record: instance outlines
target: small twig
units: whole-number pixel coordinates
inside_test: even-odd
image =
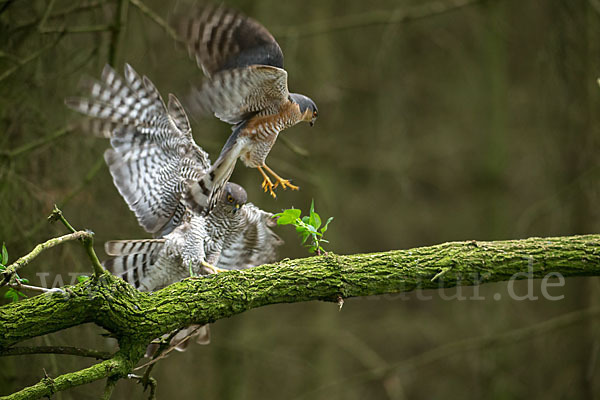
[[[23,66],[36,59],[47,50],[55,46],[59,41],[63,37],[60,35],[57,39],[35,52],[23,59],[18,61],[17,65],[10,68],[0,75],[0,81],[4,80],[17,71]]]
[[[64,34],[92,33],[101,32],[107,32],[113,30],[113,25],[92,25],[88,26],[73,27],[65,28],[67,27],[59,28],[45,28],[39,33],[44,34],[53,34],[57,33]]]
[[[111,397],[115,387],[118,380],[118,378],[113,376],[107,377],[107,381],[102,395],[100,398],[102,400],[109,400]]]
[[[149,395],[148,400],[152,400],[156,399],[156,391],[157,383],[156,379],[152,377],[148,377],[146,382],[145,380],[146,376],[142,377],[138,375],[132,374],[128,374],[127,378],[129,379],[133,379],[137,380],[140,384],[144,385],[144,392],[148,386],[150,387],[150,391]]]
[[[94,272],[94,277],[97,278],[106,272],[104,268],[101,264],[97,256],[93,247],[93,232],[85,231],[86,235],[83,235],[79,238],[82,242],[91,261]],[[75,230],[66,219],[63,215],[61,210],[55,205],[51,215],[48,218],[51,222],[59,220],[64,224],[67,229],[74,233],[75,233]]]
[[[74,188],[61,199],[59,203],[64,206],[68,203],[80,192],[90,183],[100,170],[104,163],[104,159],[103,155],[101,155],[87,173],[82,181]],[[47,221],[42,221],[35,225],[33,228],[26,232],[25,237],[29,239],[34,235],[45,225]]]
[[[403,10],[374,10],[366,13],[337,17],[333,19],[322,20],[300,26],[276,29],[272,29],[277,38],[296,38],[309,36],[371,26],[404,23],[442,14],[446,13],[481,2],[483,0],[451,0],[443,2],[436,1]]]
[[[12,150],[5,151],[1,151],[0,154],[7,157],[12,158],[16,157],[49,143],[64,136],[74,130],[70,127],[64,127],[46,136],[30,142],[23,145]]]
[[[116,66],[120,40],[120,38],[126,26],[128,6],[129,6],[129,0],[118,0],[117,5],[117,10],[111,36],[109,50],[109,54],[108,63],[113,66]]]
[[[202,324],[193,330],[187,335],[174,344],[171,344],[171,340],[179,331],[173,331],[167,339],[161,343],[161,345],[154,355],[152,359],[148,362],[140,366],[135,368],[134,370],[138,370],[143,368],[147,366],[151,369],[153,365],[158,361],[164,358],[180,344],[183,343],[195,334],[202,326]],[[150,373],[147,371],[148,375]]]
[[[43,243],[39,244],[28,254],[21,257],[6,268],[5,270],[1,272],[2,280],[0,280],[0,287],[1,287],[9,283],[18,270],[27,265],[43,251],[68,241],[78,240],[83,237],[90,236],[91,233],[83,231],[74,232],[74,230],[72,233],[56,238],[50,239]]]
[[[55,205],[53,210],[51,214],[47,219],[51,222],[57,221],[61,221],[70,232],[75,232],[75,230],[66,219],[62,213],[62,211]]]
[[[278,137],[278,141],[280,141],[291,151],[297,155],[301,156],[302,157],[308,157],[310,156],[310,152],[306,149],[294,143],[288,138],[284,135],[282,135]]]
[[[173,28],[163,19],[153,11],[149,8],[140,0],[129,0],[132,4],[138,8],[141,12],[145,14],[157,24],[163,28],[167,34],[170,37],[177,42],[185,44],[185,40],[179,37]]]
[[[51,290],[46,288],[35,286],[29,285],[21,283],[19,279],[16,279],[14,283],[10,282],[9,281],[8,286],[17,290],[23,289],[28,290],[44,293],[45,293]]]
[[[150,374],[155,365],[155,358],[157,362],[158,358],[161,354],[169,345],[173,337],[177,334],[178,330],[174,330],[176,331],[171,332],[169,336],[161,342],[160,346],[153,355],[152,361],[141,366],[133,370],[140,369],[147,365],[148,367],[145,372],[142,378],[142,382],[141,382],[144,386],[144,391],[150,383]]]
[[[106,360],[112,357],[112,353],[89,349],[66,346],[38,346],[30,347],[22,346],[20,347],[16,347],[0,350],[0,356],[14,356],[21,355],[44,354],[57,354],[70,355],[93,358],[101,360]]]
[[[44,28],[44,26],[54,6],[56,0],[50,0],[40,21],[37,27],[38,32],[42,32]]]
[[[106,2],[103,0],[99,0],[97,1],[91,1],[85,4],[79,4],[75,2],[72,6],[60,11],[51,14],[47,19],[55,19],[64,17],[74,13],[87,11],[98,7],[104,4]],[[15,31],[24,29],[39,24],[37,17],[36,19],[16,26],[12,28],[13,33]]]

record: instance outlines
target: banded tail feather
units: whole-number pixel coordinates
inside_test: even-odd
[[[245,122],[235,126],[232,133],[223,147],[218,158],[205,175],[201,177],[197,184],[192,187],[191,191],[192,196],[198,204],[206,204],[206,214],[213,210],[221,196],[234,170],[238,158],[244,145],[244,141],[237,141],[240,133],[244,127]]]
[[[149,239],[147,240],[134,240],[110,241],[105,244],[105,249],[106,253],[114,257],[103,262],[104,266],[113,274],[121,278],[132,285],[137,289],[143,289],[143,281],[150,273],[159,258],[159,254],[163,247],[166,239]]]

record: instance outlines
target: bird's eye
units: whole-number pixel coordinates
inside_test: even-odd
[[[313,113],[313,117],[317,117],[317,113],[315,110]]]
[[[233,201],[233,197],[230,195],[228,195],[227,198],[228,202],[232,203]]]

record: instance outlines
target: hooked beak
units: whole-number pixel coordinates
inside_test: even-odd
[[[234,215],[240,208],[240,204],[236,204],[234,209],[233,210]]]
[[[313,120],[309,122],[309,124],[312,128],[314,125],[314,120]]]

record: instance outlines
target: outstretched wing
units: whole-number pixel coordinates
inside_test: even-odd
[[[220,71],[245,67],[252,65],[266,65],[283,69],[283,54],[279,45],[267,29],[255,20],[222,5],[218,6],[210,5],[192,12],[192,17],[182,18],[179,27],[180,35],[186,40],[190,56],[195,58],[199,66],[209,78]]]
[[[69,107],[91,117],[89,127],[94,133],[110,138],[112,147],[105,152],[105,158],[117,188],[145,230],[158,236],[166,235],[178,224],[186,209],[182,196],[188,190],[190,183],[198,181],[210,167],[208,156],[193,140],[188,119],[180,103],[173,95],[169,95],[169,103],[165,105],[157,89],[147,77],[140,77],[131,66],[125,65],[125,81],[109,66],[105,67],[100,81],[92,81],[90,87],[90,98],[70,98],[65,101]]]
[[[246,119],[254,113],[263,112],[273,114],[279,111],[280,105],[288,100],[289,94],[287,83],[287,72],[283,69],[277,67],[261,65],[254,65],[246,67],[222,71],[215,75],[212,79],[204,81],[200,89],[193,92],[193,100],[196,106],[203,112],[213,112],[216,117],[231,124],[236,124]]]
[[[243,224],[244,228],[227,238],[225,242],[218,262],[217,267],[225,269],[240,269],[252,267],[275,261],[277,255],[276,248],[284,243],[282,239],[269,228],[277,225],[272,214],[262,210],[251,203],[246,203],[239,212],[245,213],[245,220]]]

